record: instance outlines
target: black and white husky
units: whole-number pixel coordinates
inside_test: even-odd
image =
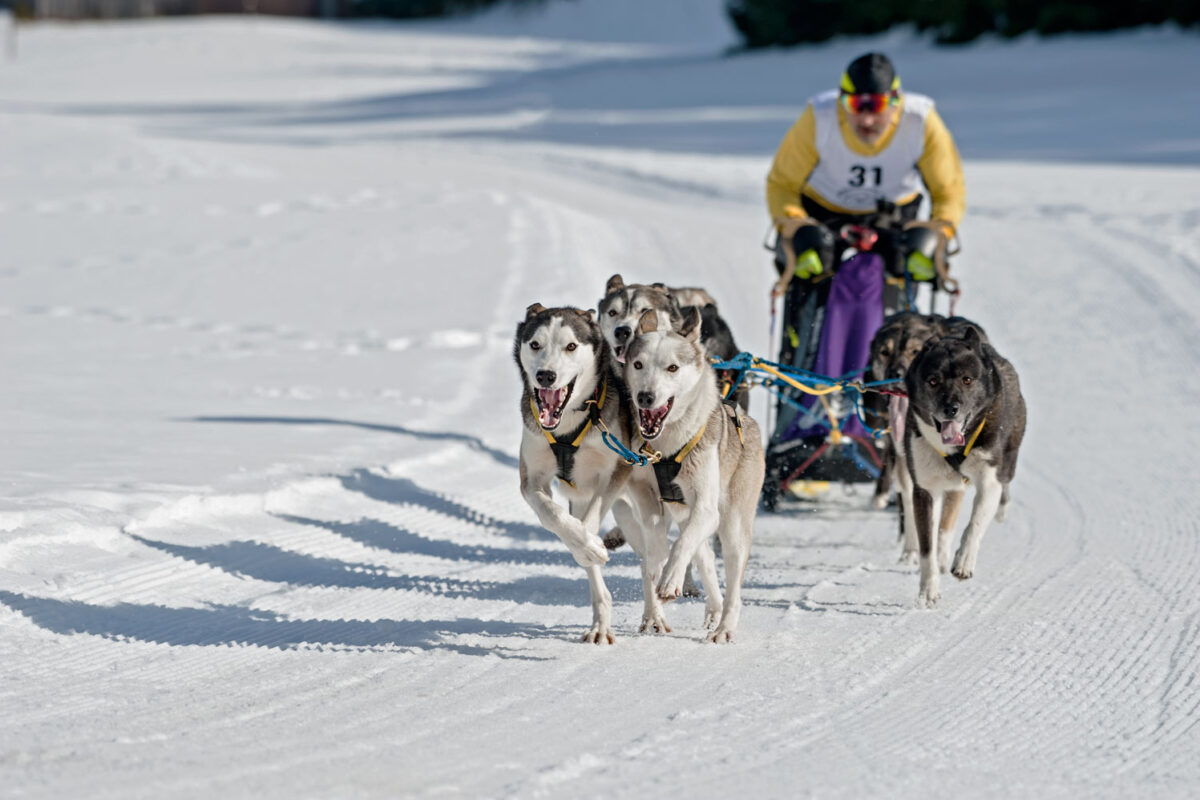
[[[907,373],[905,382],[909,401],[904,436],[905,457],[913,483],[913,514],[920,552],[920,587],[917,603],[932,607],[940,600],[939,573],[947,568],[949,548],[938,543],[939,533],[932,522],[939,517],[945,495],[962,491],[967,483],[976,489],[971,515],[949,572],[962,581],[974,574],[980,543],[993,518],[1001,522],[1007,514],[1009,491],[1026,425],[1026,407],[1015,368],[982,339],[977,326],[967,325],[959,336],[951,335],[930,340],[915,358]]]
[[[937,314],[925,315],[915,312],[903,311],[887,317],[871,342],[868,376],[870,380],[904,379],[910,366],[928,341],[945,336],[961,336],[968,327],[974,328],[986,343],[987,337],[978,325],[962,317],[946,317]],[[894,395],[887,398],[886,415],[889,431],[882,459],[884,467],[881,471],[872,502],[876,508],[885,508],[892,477],[898,485],[900,530],[902,545],[900,563],[917,564],[919,559],[919,547],[912,511],[912,480],[908,471],[904,448],[904,434],[908,403],[908,398]],[[950,534],[956,523],[963,498],[962,490],[947,492],[944,497],[939,522],[939,562],[944,572],[948,567],[948,553]]]
[[[631,431],[630,415],[610,377],[608,349],[590,311],[567,308],[548,309],[533,303],[515,332],[514,353],[524,385],[521,401],[523,432],[520,446],[519,469],[521,493],[544,527],[559,536],[589,576],[594,623],[583,639],[598,644],[615,642],[611,621],[612,600],[599,568],[609,557],[599,533],[599,524],[628,479],[629,469],[601,439],[600,424],[628,442]],[[570,507],[565,510],[552,496],[551,486],[556,477]]]
[[[678,331],[659,325],[659,317],[652,309],[643,313],[625,356],[624,375],[636,415],[637,428],[646,450],[656,451],[659,460],[653,467],[660,496],[679,525],[680,534],[668,551],[665,546],[666,529],[641,534],[656,538],[643,543],[645,571],[652,576],[657,575],[657,598],[668,602],[681,596],[686,568],[695,553],[716,533],[720,540],[726,573],[725,593],[715,628],[707,637],[711,642],[731,641],[740,617],[742,583],[751,543],[753,525],[765,470],[759,427],[754,420],[736,408],[722,403],[716,387],[716,378],[700,342],[700,313],[691,307]]]

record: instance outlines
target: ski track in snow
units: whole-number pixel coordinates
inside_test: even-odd
[[[1,325],[13,332],[13,365],[66,361],[63,383],[19,385],[22,420],[65,432],[21,447],[66,447],[68,438],[117,477],[66,485],[12,468],[12,497],[0,511],[0,778],[13,797],[314,796],[642,797],[656,791],[699,796],[1192,796],[1200,783],[1200,516],[1190,416],[1200,344],[1200,254],[1195,169],[1180,175],[1078,166],[1061,173],[1081,183],[1039,187],[1030,165],[968,164],[973,203],[965,228],[963,314],[978,319],[1020,372],[1031,415],[1008,522],[991,527],[972,581],[944,577],[940,607],[916,610],[917,571],[899,564],[894,515],[866,510],[867,489],[758,518],[737,643],[727,648],[701,644],[701,601],[668,604],[671,635],[639,635],[642,578],[628,547],[614,553],[603,574],[614,599],[615,648],[578,644],[591,616],[586,578],[562,545],[538,525],[517,491],[518,383],[511,334],[528,303],[594,305],[609,274],[711,287],[746,350],[763,351],[767,264],[732,268],[758,258],[760,158],[663,156],[556,147],[543,154],[517,143],[331,146],[331,172],[286,184],[293,149],[165,138],[111,121],[67,124],[47,112],[44,129],[7,134],[43,160],[4,168],[0,176],[39,192],[0,195],[0,222],[13,228],[18,256],[0,258]],[[149,468],[125,475],[118,435],[103,439],[59,399],[98,390],[132,396],[95,400],[144,422],[125,437],[164,438]],[[172,477],[203,434],[217,454],[278,447],[241,482],[216,473],[208,487]],[[432,239],[455,307],[439,307],[396,272],[416,263],[387,249],[392,236],[412,250]],[[343,251],[347,284],[362,278],[363,308],[328,284],[324,254]],[[88,248],[53,239],[49,257],[29,242],[65,220],[93,233]],[[216,389],[178,365],[249,363]],[[1127,213],[1090,183],[1138,192],[1144,203]],[[185,209],[204,222],[170,237],[153,228]],[[276,36],[356,35],[279,23]],[[94,130],[93,152],[54,152]],[[176,261],[196,282],[171,283]],[[256,302],[234,294],[244,277]]]

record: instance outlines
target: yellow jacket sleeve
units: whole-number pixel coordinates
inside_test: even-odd
[[[931,218],[945,220],[957,228],[965,211],[965,185],[960,158],[952,137],[936,110],[931,110],[926,119],[924,150],[916,165],[930,194],[931,206]]]
[[[819,156],[816,147],[816,125],[814,112],[810,103],[805,109],[797,121],[787,133],[778,149],[767,179],[767,204],[772,220],[804,215],[799,209],[801,190],[818,162]]]

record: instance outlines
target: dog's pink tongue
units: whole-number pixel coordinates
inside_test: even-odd
[[[540,404],[539,413],[539,420],[542,426],[548,428],[556,425],[556,416],[562,400],[562,395],[566,389],[538,389]]]
[[[957,421],[942,422],[940,432],[943,444],[949,446],[961,446],[965,444],[965,437],[963,433],[961,423]]]
[[[905,424],[908,405],[908,398],[893,395],[889,397],[888,412],[889,424],[893,439],[902,441],[904,436]]]

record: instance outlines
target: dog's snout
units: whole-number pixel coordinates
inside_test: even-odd
[[[549,370],[540,370],[536,372],[536,379],[538,384],[544,388],[549,388],[556,382],[557,378],[556,372]]]
[[[630,337],[632,331],[629,326],[622,326],[614,329],[614,338],[620,343],[625,343]]]
[[[957,416],[960,407],[958,403],[954,402],[948,402],[943,405],[943,414],[949,418],[953,418]]]
[[[651,408],[653,405],[655,397],[653,393],[648,391],[642,391],[637,393],[636,398],[638,405],[643,408]]]

